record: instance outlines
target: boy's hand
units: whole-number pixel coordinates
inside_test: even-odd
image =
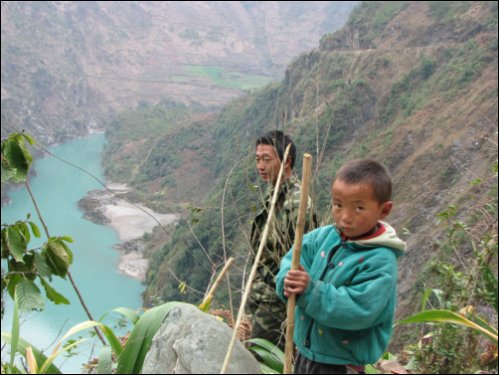
[[[306,271],[304,270],[303,266],[300,265],[298,270],[292,270],[288,271],[287,275],[284,281],[284,289],[283,293],[285,297],[289,297],[289,295],[294,294],[299,294],[303,293],[309,283],[310,277]]]

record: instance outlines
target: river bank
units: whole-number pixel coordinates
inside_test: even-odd
[[[108,189],[90,191],[86,196],[78,202],[78,205],[84,213],[84,218],[91,221],[99,224],[108,225],[115,229],[121,242],[113,247],[121,252],[118,268],[120,272],[140,280],[144,282],[148,267],[148,261],[143,256],[143,243],[141,239],[146,232],[151,232],[154,227],[158,225],[158,221],[165,226],[173,223],[178,220],[178,215],[174,214],[159,214],[139,204],[132,204],[119,197],[131,191],[131,188],[124,184],[111,183],[107,185]]]

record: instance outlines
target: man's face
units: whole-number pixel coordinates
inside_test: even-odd
[[[390,201],[381,204],[376,200],[372,186],[368,184],[348,184],[341,180],[336,180],[332,187],[333,208],[332,213],[337,225],[344,235],[350,238],[354,238],[362,235],[374,228],[378,221],[383,219],[390,213],[392,206],[392,202]]]
[[[278,156],[276,151],[273,146],[264,144],[259,144],[256,148],[255,156],[256,166],[258,172],[261,178],[266,182],[274,184],[276,182],[280,168],[280,160]]]

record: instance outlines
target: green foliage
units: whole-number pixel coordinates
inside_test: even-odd
[[[300,55],[287,67],[284,80],[236,100],[225,106],[209,126],[209,131],[200,133],[213,151],[205,164],[212,177],[205,180],[209,192],[202,204],[202,212],[186,214],[186,221],[179,222],[171,238],[154,249],[147,278],[146,306],[177,299],[199,303],[214,268],[222,263],[224,244],[228,255],[245,260],[249,247],[246,242],[252,216],[258,201],[258,188],[253,192],[250,187],[258,181],[252,160],[255,138],[267,130],[278,128],[290,133],[298,146],[298,155],[311,151],[314,157],[324,150],[314,182],[314,195],[319,216],[323,224],[330,223],[330,181],[337,169],[347,160],[357,157],[378,157],[398,171],[408,168],[410,148],[398,143],[403,132],[398,126],[413,127],[412,116],[443,110],[453,96],[464,92],[496,58],[493,38],[467,42],[483,25],[466,33],[467,28],[456,15],[460,12],[452,3],[450,10],[440,13],[452,19],[447,24],[435,23],[400,43],[405,47],[414,47],[415,60],[410,63],[397,57],[398,51],[361,51],[336,53],[334,42],[349,38],[340,32],[322,37],[320,49]],[[428,267],[420,282],[421,290],[443,290],[429,293],[428,300],[435,308],[456,310],[468,304],[470,284],[474,295],[482,304],[494,303],[494,277],[483,267],[479,272],[484,280],[471,283],[467,274],[457,262],[447,262],[450,257],[456,260],[456,250],[466,259],[472,258],[472,244],[460,245],[443,241],[437,245],[444,259],[436,259],[432,267]],[[129,166],[122,168],[131,176],[128,180],[140,188],[151,178],[156,178],[154,188],[176,186],[166,177],[178,173],[192,158],[184,157],[184,150],[200,152],[204,145],[195,150],[189,148],[192,142],[187,133],[197,130],[193,124],[170,131],[157,135],[139,157],[133,156]],[[404,10],[409,2],[363,2],[354,12],[347,26],[348,32],[359,30],[360,48],[375,48],[373,40],[382,40],[390,31],[385,25]],[[458,362],[466,352],[464,336],[470,333],[447,324],[442,331],[441,353],[447,353]],[[195,67],[189,72],[212,81],[226,79],[225,72],[215,67]],[[225,237],[222,244],[221,218],[222,214],[222,194],[228,173],[236,161],[242,161],[230,178],[223,205]],[[406,27],[392,22],[391,26],[399,39],[405,38]],[[241,275],[231,275],[233,291],[240,288]],[[431,42],[442,36],[453,43],[433,46]],[[452,238],[458,242],[467,238],[458,229]],[[442,140],[438,140],[441,148],[442,154],[446,147]],[[420,209],[406,201],[411,206],[409,211]],[[400,147],[401,151],[383,153]],[[435,126],[452,126],[435,122]],[[244,263],[240,260],[239,269],[243,269]],[[396,49],[398,40],[392,39]],[[428,134],[436,134],[428,127]]]
[[[22,293],[22,288],[17,286],[14,299],[13,324],[11,332],[1,332],[2,339],[11,346],[10,362],[7,366],[8,373],[18,373],[19,371],[14,364],[14,359],[17,352],[27,359],[30,373],[36,373],[43,374],[48,373],[55,374],[59,374],[60,370],[52,363],[60,354],[71,351],[71,349],[80,344],[83,340],[73,341],[62,346],[63,343],[71,336],[79,332],[102,324],[95,322],[87,321],[74,326],[68,330],[66,334],[59,340],[49,357],[46,357],[43,353],[28,342],[20,337],[19,314],[18,306],[21,305]]]
[[[18,133],[11,134],[6,140],[2,140],[1,149],[1,183],[10,182],[18,183],[27,181],[29,168],[32,162],[32,157],[25,143],[26,142],[32,145],[35,143],[34,139],[24,132],[20,134]]]
[[[245,341],[250,344],[249,349],[255,353],[260,360],[260,364],[262,373],[267,374],[282,374],[284,369],[285,355],[278,347],[265,339],[255,338]]]
[[[152,343],[152,339],[169,311],[178,304],[174,302],[161,305],[147,311],[140,317],[132,310],[125,308],[119,308],[112,310],[127,317],[135,325],[123,349],[120,342],[113,330],[100,322],[86,321],[78,324],[69,329],[57,343],[50,356],[46,357],[42,352],[20,337],[19,316],[18,306],[30,304],[22,301],[27,295],[32,298],[37,294],[24,292],[22,283],[17,286],[15,294],[12,332],[2,332],[2,339],[11,346],[10,362],[1,366],[8,373],[20,373],[14,364],[16,352],[28,360],[30,373],[60,373],[59,369],[52,362],[63,353],[69,353],[86,339],[72,340],[68,339],[75,334],[93,327],[99,327],[107,338],[109,346],[104,346],[100,352],[98,368],[99,373],[111,373],[113,368],[113,353],[117,360],[117,373],[140,373],[142,368],[144,359]]]
[[[171,309],[179,304],[176,302],[169,302],[146,311],[140,318],[135,325],[129,337],[126,345],[118,360],[117,373],[124,374],[136,374],[141,373],[141,371],[145,357],[151,346],[153,337],[156,333]]]
[[[463,45],[454,46],[443,50],[439,58],[442,62],[442,69],[439,75],[434,79],[435,89],[443,92],[447,92],[447,96],[452,97],[456,95],[459,91],[478,78],[484,67],[491,61],[497,58],[497,52],[489,50],[480,45],[475,40],[471,39]]]
[[[246,343],[251,344],[248,349],[253,352],[259,360],[262,373],[267,374],[282,374],[284,370],[285,355],[279,347],[265,339],[257,338],[254,338],[246,341]],[[374,364],[365,366],[365,374],[380,374],[381,372],[377,370]],[[394,360],[397,358],[388,352],[383,354],[379,360]]]
[[[65,237],[51,237],[41,248],[32,250],[27,248],[31,237],[27,225],[33,230],[33,234],[40,235],[39,231],[33,222],[17,222],[12,225],[2,225],[2,259],[7,259],[8,272],[2,276],[2,292],[6,289],[13,298],[16,288],[20,288],[19,293],[21,310],[39,310],[44,308],[44,302],[40,295],[40,290],[33,281],[38,278],[45,290],[47,298],[57,304],[69,304],[68,300],[54,289],[50,284],[52,276],[65,277],[72,262],[72,253],[65,242],[72,239]]]
[[[498,337],[497,330],[491,325],[475,314],[472,317],[475,321],[468,319],[461,315],[449,310],[428,310],[404,319],[398,322],[399,324],[403,324],[427,322],[438,322],[455,324],[470,328],[482,334],[497,345],[498,341]]]
[[[39,228],[30,218],[28,213],[26,220],[17,222],[13,224],[2,224],[1,237],[1,258],[6,260],[7,266],[7,272],[2,274],[1,289],[3,294],[6,288],[13,299],[17,292],[20,310],[41,310],[45,306],[40,290],[34,281],[38,279],[45,290],[47,298],[57,304],[69,304],[68,300],[54,289],[49,283],[53,276],[65,278],[73,259],[72,253],[66,243],[73,240],[69,237],[52,237],[38,249],[28,249],[32,234],[39,239],[41,235]],[[32,162],[32,157],[25,142],[34,145],[34,140],[28,135],[24,133],[18,134],[14,133],[2,142],[1,148],[2,170],[2,182],[22,182],[27,183],[29,170]]]
[[[408,6],[409,2],[405,1],[392,1],[388,2],[370,1],[368,2],[361,2],[352,12],[346,26],[343,30],[338,31],[334,34],[327,34],[320,39],[320,50],[334,50],[336,44],[344,39],[349,38],[345,34],[354,30],[362,30],[360,37],[360,48],[374,48],[372,41],[379,36],[389,22],[398,14]]]
[[[208,66],[188,65],[183,67],[184,73],[188,76],[206,77],[216,86],[241,90],[247,90],[261,87],[270,82],[270,78],[262,75],[251,75],[233,71],[229,71],[225,68],[220,66]]]
[[[398,113],[402,112],[405,117],[410,116],[413,112],[424,104],[427,92],[431,91],[430,87],[431,83],[427,82],[434,73],[437,67],[437,62],[427,56],[423,56],[420,60],[419,65],[414,68],[401,79],[393,84],[391,89],[390,96],[386,99],[386,103],[384,107],[381,111],[381,120],[384,122],[391,122]]]
[[[437,215],[441,224],[445,224],[447,231],[446,239],[440,243],[441,251],[438,258],[444,258],[448,260],[435,259],[424,269],[420,277],[421,283],[438,285],[438,289],[427,288],[423,295],[422,312],[403,320],[398,323],[439,323],[435,325],[426,325],[421,328],[421,340],[418,348],[412,347],[418,370],[427,373],[471,373],[486,366],[495,367],[493,363],[483,361],[482,353],[488,349],[479,338],[483,336],[490,340],[497,350],[497,329],[488,321],[495,321],[490,311],[491,306],[497,318],[497,304],[498,282],[492,269],[491,260],[497,261],[497,235],[486,231],[478,238],[473,235],[472,226],[460,219],[460,211],[456,205],[449,205],[448,209],[443,210]],[[483,211],[482,207],[490,205],[488,200],[481,197],[479,201],[474,197],[475,210],[481,214],[481,221],[491,220],[491,216]],[[426,310],[427,305],[431,306],[432,310]],[[460,327],[472,328],[465,331]],[[483,178],[479,184],[485,184]],[[497,186],[497,179],[492,186]],[[497,207],[497,196],[494,200]],[[486,318],[481,317],[485,312]],[[476,186],[476,179],[472,185]]]
[[[447,22],[467,11],[470,6],[470,1],[431,1],[428,2],[430,9],[430,15],[437,21],[442,22]]]
[[[32,351],[37,364],[42,364],[47,362],[48,358],[38,349],[25,340],[20,337],[16,346],[13,345],[13,338],[11,333],[6,332],[2,332],[1,336],[6,343],[11,345],[11,351],[15,353],[17,352],[25,358],[27,357],[27,351],[30,347]],[[60,370],[52,363],[46,367],[46,373],[55,374],[61,374]],[[15,365],[12,366],[4,364],[2,367],[6,366],[6,373],[23,373],[15,367]],[[14,351],[14,347],[16,348]]]
[[[87,339],[70,340],[69,338],[77,333],[95,327],[99,327],[107,338],[109,346],[105,346],[100,350],[98,369],[99,373],[112,373],[114,366],[112,357],[117,358],[116,373],[126,374],[133,373],[140,373],[142,368],[145,357],[150,348],[153,338],[170,310],[179,304],[172,302],[161,305],[147,311],[140,317],[133,311],[127,308],[117,308],[113,310],[127,317],[134,325],[129,337],[123,349],[120,342],[111,328],[101,322],[87,321],[77,324],[69,329],[57,343],[49,357],[47,357],[30,343],[20,337],[18,302],[20,298],[20,289],[18,286],[14,300],[14,311],[12,332],[2,332],[2,339],[11,346],[10,364],[2,364],[8,373],[20,373],[14,364],[16,352],[28,360],[30,373],[60,373],[59,369],[53,365],[54,360],[63,353],[68,353]],[[30,363],[28,348],[32,351],[34,358],[34,363]]]
[[[384,2],[372,15],[371,25],[376,32],[381,29],[397,14],[407,6],[407,1],[392,1],[388,2]]]
[[[108,141],[104,148],[103,157],[103,164],[105,173],[115,181],[127,181],[134,178],[143,161],[149,154],[151,148],[157,140],[165,135],[185,118],[188,112],[185,106],[169,101],[163,101],[154,106],[144,105],[132,111],[132,110],[123,113],[106,126],[106,137]]]

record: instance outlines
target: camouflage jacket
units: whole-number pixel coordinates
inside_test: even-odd
[[[255,303],[263,302],[278,301],[275,289],[275,277],[278,273],[281,258],[287,253],[294,243],[295,231],[300,201],[301,187],[296,176],[292,175],[282,184],[276,201],[275,214],[270,224],[269,231],[253,284],[250,299]],[[260,244],[261,236],[264,230],[270,208],[273,192],[273,186],[269,186],[266,193],[262,198],[262,204],[252,224],[251,237],[251,243],[255,256]],[[311,198],[309,196],[304,234],[314,229],[317,225],[313,211]]]

